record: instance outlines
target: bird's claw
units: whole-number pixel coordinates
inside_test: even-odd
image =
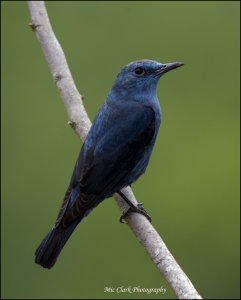
[[[123,223],[124,223],[124,220],[129,213],[132,212],[136,212],[141,214],[145,216],[149,221],[151,224],[151,218],[148,214],[144,208],[142,203],[139,203],[135,206],[131,206],[125,211],[127,212],[124,212],[120,218],[120,222]]]

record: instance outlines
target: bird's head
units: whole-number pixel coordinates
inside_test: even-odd
[[[117,76],[114,85],[112,89],[119,94],[125,95],[127,94],[138,94],[146,92],[151,93],[155,92],[158,81],[162,75],[185,64],[181,62],[168,63],[164,64],[154,61],[144,59],[146,60],[141,60],[132,62],[123,67]]]

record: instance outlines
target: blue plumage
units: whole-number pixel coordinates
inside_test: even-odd
[[[112,88],[109,93],[106,100],[97,115],[81,150],[74,169],[72,177],[55,224],[36,251],[35,256],[35,262],[46,268],[52,268],[59,254],[75,228],[86,215],[103,200],[124,187],[130,185],[142,175],[147,167],[161,121],[161,109],[156,94],[156,88],[159,78],[165,73],[184,64],[181,63],[163,64],[149,60],[140,60],[126,65],[119,73]]]

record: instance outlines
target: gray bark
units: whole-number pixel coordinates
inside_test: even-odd
[[[40,44],[48,64],[54,80],[59,91],[68,114],[70,121],[69,123],[81,140],[84,140],[90,128],[91,123],[85,110],[82,100],[83,98],[78,91],[76,87],[68,66],[64,53],[52,29],[45,6],[44,1],[28,1],[28,4],[31,17],[31,21],[30,26],[35,33]],[[145,249],[160,272],[169,284],[179,299],[202,299],[194,287],[189,279],[180,267],[153,226],[143,215],[136,213],[129,213],[125,220],[139,241]],[[137,203],[134,194],[129,186],[121,191],[135,204]],[[128,207],[125,202],[118,195],[114,195],[122,214]]]

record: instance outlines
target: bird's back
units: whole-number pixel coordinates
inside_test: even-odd
[[[76,218],[82,215],[97,205],[103,200],[124,187],[129,185],[135,181],[146,169],[151,153],[160,123],[160,113],[158,109],[154,109],[150,106],[139,103],[134,101],[130,101],[126,104],[120,103],[113,103],[110,101],[106,101],[97,115],[78,157],[68,190],[66,194],[67,198],[62,207],[62,213],[59,215],[57,223],[64,223],[66,227]],[[78,194],[71,198],[70,194]]]

